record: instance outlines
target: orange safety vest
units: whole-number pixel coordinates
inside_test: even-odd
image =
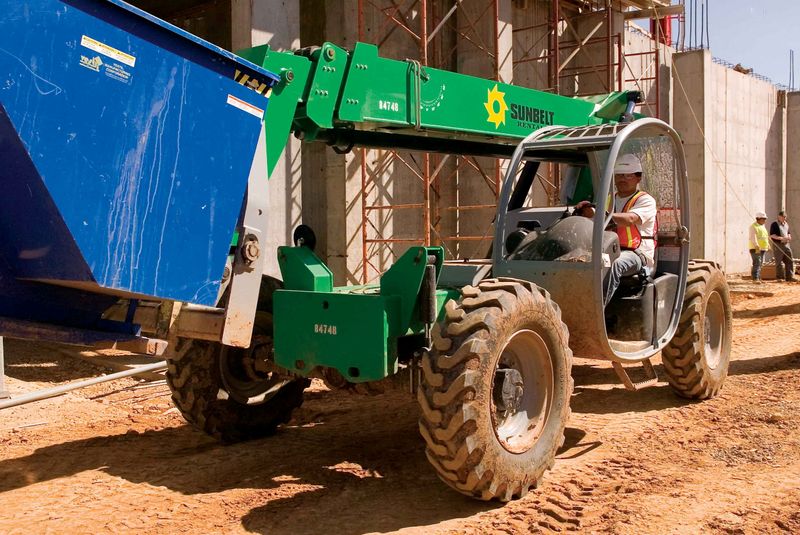
[[[618,225],[616,229],[619,239],[621,249],[636,250],[641,244],[642,237],[637,226],[635,225]],[[647,193],[640,190],[633,194],[623,207],[622,212],[629,212],[637,200]]]

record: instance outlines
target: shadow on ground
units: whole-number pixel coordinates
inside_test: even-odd
[[[43,481],[70,476],[88,470],[100,470],[132,482],[164,487],[188,495],[214,493],[234,489],[256,489],[261,491],[259,505],[241,518],[242,526],[251,531],[275,533],[318,533],[329,522],[337,533],[362,533],[436,524],[449,519],[466,517],[501,506],[495,502],[481,502],[460,495],[438,480],[427,460],[417,428],[417,407],[404,393],[389,404],[384,396],[364,399],[356,410],[338,411],[313,410],[313,422],[283,428],[270,438],[224,447],[188,426],[99,437],[63,443],[41,448],[24,457],[0,461],[0,492],[10,491]]]
[[[735,310],[733,313],[733,317],[737,319],[762,318],[777,316],[783,316],[789,314],[800,314],[800,304],[793,304],[789,305],[783,305],[771,307],[753,309]]]

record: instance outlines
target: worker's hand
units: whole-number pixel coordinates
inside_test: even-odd
[[[573,215],[577,215],[589,218],[593,218],[595,213],[595,205],[587,200],[583,200],[576,204],[573,211]]]

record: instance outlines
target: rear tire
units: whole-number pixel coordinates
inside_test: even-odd
[[[218,440],[229,443],[258,438],[271,434],[279,424],[288,422],[294,409],[302,404],[304,390],[311,381],[284,375],[259,356],[271,350],[272,339],[269,335],[255,335],[249,349],[231,348],[215,342],[180,339],[174,355],[168,362],[166,377],[175,405],[188,422]],[[265,332],[271,325],[269,314],[259,313],[260,332]]]
[[[573,386],[571,375],[572,354],[568,344],[568,331],[548,293],[531,283],[512,279],[490,279],[461,290],[464,297],[460,304],[448,302],[445,321],[434,328],[434,348],[422,358],[423,381],[417,397],[421,407],[420,431],[426,442],[426,455],[442,480],[461,493],[485,500],[494,499],[505,501],[524,496],[553,465],[557,450],[564,442],[564,429],[570,413],[569,402]],[[502,394],[505,385],[511,393],[507,398]]]
[[[728,373],[732,340],[732,311],[729,290],[724,274],[714,262],[690,261],[686,290],[679,324],[676,334],[662,352],[662,360],[669,383],[679,396],[692,399],[708,399],[718,394]]]

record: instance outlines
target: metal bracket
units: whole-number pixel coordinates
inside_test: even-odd
[[[644,371],[645,379],[634,383],[621,363],[614,361],[612,363],[614,369],[626,389],[632,391],[637,391],[650,386],[655,385],[658,381],[658,377],[649,358],[642,361],[641,362]]]
[[[263,124],[255,151],[248,181],[242,225],[236,257],[233,264],[230,286],[230,291],[225,313],[225,320],[221,340],[223,344],[236,347],[248,347],[250,344],[266,254],[264,247],[266,242],[264,238],[269,220],[268,213],[268,188],[266,142],[265,130]]]

